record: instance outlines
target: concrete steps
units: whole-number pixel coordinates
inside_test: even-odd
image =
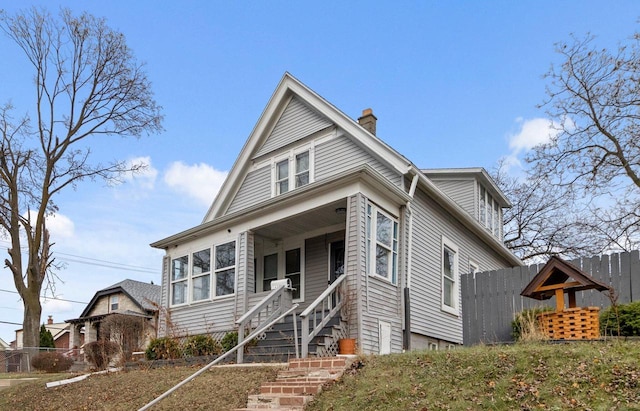
[[[247,408],[237,409],[233,411],[241,411],[263,409],[286,411],[302,410],[312,400],[314,396],[320,393],[324,385],[340,377],[351,363],[348,357],[324,357],[320,358],[293,359],[289,361],[287,369],[279,371],[275,381],[262,383],[259,394],[250,395],[247,404]]]

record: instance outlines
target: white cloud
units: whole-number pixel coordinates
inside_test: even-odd
[[[559,134],[560,125],[557,123],[545,118],[539,118],[527,119],[519,118],[515,120],[518,125],[518,131],[514,134],[508,135],[507,139],[511,153],[503,158],[504,164],[507,170],[516,167],[522,167],[520,159],[522,155],[531,150],[538,145],[548,143],[551,139]]]
[[[62,214],[58,213],[47,217],[46,222],[47,226],[51,233],[54,238],[72,238],[75,233],[75,225],[73,221],[69,218]]]
[[[137,187],[149,190],[154,188],[155,182],[158,174],[158,170],[152,166],[151,158],[148,156],[140,157],[132,158],[127,161],[128,167],[132,167],[135,165],[141,165],[145,167],[142,170],[136,173],[129,172],[124,176],[126,182],[136,185]]]
[[[219,171],[204,163],[191,165],[187,165],[181,162],[174,162],[169,167],[164,176],[164,180],[167,185],[178,192],[183,193],[205,205],[210,205],[229,172],[223,171]]]

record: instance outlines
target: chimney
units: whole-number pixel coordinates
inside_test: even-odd
[[[49,315],[47,320],[47,324],[49,325],[53,324],[53,320],[52,315]]]
[[[374,116],[371,108],[368,108],[362,111],[362,116],[357,119],[360,125],[372,134],[376,136],[376,124],[377,118]]]

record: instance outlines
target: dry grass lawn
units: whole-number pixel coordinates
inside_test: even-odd
[[[45,388],[45,380],[50,380],[46,374],[35,374],[43,379],[0,390],[0,410],[135,410],[141,407],[199,369],[199,367],[177,367],[145,370],[132,370],[92,376],[80,382],[52,388]],[[248,394],[257,392],[262,382],[275,379],[277,369],[270,367],[232,368],[213,368],[179,389],[176,393],[154,406],[153,410],[226,410],[246,406]]]

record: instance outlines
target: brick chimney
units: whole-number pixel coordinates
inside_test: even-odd
[[[362,111],[362,116],[358,118],[358,123],[364,128],[372,134],[376,136],[376,123],[377,119],[374,115],[371,108],[368,108]]]
[[[52,315],[49,315],[47,320],[47,324],[49,325],[53,324],[53,320]]]

